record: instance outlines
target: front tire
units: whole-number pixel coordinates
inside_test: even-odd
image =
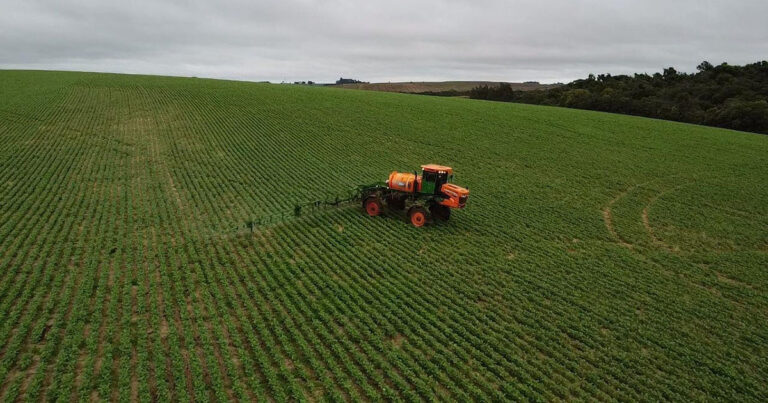
[[[427,220],[427,212],[420,206],[414,206],[409,209],[408,216],[411,223],[413,225],[416,227],[423,227]]]

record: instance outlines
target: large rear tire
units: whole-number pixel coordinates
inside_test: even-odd
[[[446,206],[438,204],[433,204],[430,208],[430,212],[432,216],[442,221],[446,221],[449,220],[451,213],[451,209]]]
[[[421,227],[425,225],[427,220],[427,213],[425,209],[420,206],[414,206],[409,209],[408,216],[411,223],[413,225],[416,227]]]
[[[363,201],[363,206],[367,214],[372,217],[380,215],[382,209],[381,202],[378,197],[374,196],[370,196]]]

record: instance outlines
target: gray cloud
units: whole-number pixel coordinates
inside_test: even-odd
[[[256,80],[287,81],[301,80],[332,81],[341,75],[372,81],[449,80],[566,81],[593,73],[656,72],[669,65],[690,72],[702,60],[740,64],[768,58],[768,3],[764,0],[665,0],[597,0],[503,1],[498,0],[354,1],[343,0],[179,1],[126,0],[122,1],[75,0],[2,0],[0,19],[0,68],[36,68],[178,75]]]

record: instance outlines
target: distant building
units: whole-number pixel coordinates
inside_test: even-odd
[[[340,78],[340,79],[336,81],[336,84],[349,84],[368,83],[366,82],[365,82],[353,79]]]

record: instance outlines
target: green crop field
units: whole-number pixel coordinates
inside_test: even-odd
[[[373,92],[184,78],[55,72],[0,71],[0,398],[4,400],[377,400],[767,400],[768,392],[768,136],[632,117],[546,107]],[[385,180],[391,170],[413,171],[425,162],[453,166],[457,183],[471,189],[467,209],[455,212],[450,221],[415,229],[396,213],[370,218],[356,203],[290,219],[295,203],[346,192],[351,186]],[[245,222],[285,212],[287,218],[249,230]]]

